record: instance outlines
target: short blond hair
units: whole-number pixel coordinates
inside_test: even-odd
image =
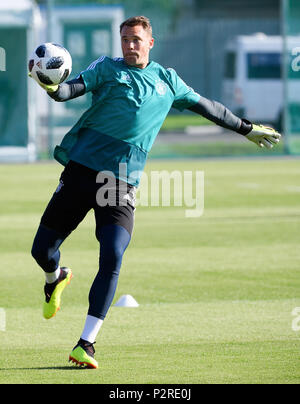
[[[131,17],[124,21],[120,26],[120,34],[124,26],[128,26],[132,27],[138,25],[144,26],[143,27],[145,31],[147,31],[152,37],[152,27],[150,21],[147,17],[143,16],[133,16],[135,17]]]

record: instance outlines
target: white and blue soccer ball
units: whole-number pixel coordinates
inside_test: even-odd
[[[63,46],[52,43],[44,43],[37,47],[29,60],[28,66],[30,75],[40,84],[53,85],[60,84],[68,78],[72,70],[72,59],[70,53]]]

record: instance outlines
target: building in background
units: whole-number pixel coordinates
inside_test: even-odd
[[[300,85],[300,4],[299,0],[282,0],[283,8],[282,12],[283,22],[283,37],[284,47],[283,72],[284,103],[283,126],[285,137],[286,152],[290,154],[300,154],[300,93],[299,89]],[[296,37],[298,40],[294,41]]]
[[[225,67],[225,49],[228,43],[238,35],[251,35],[259,32],[268,35],[280,35],[281,31],[280,12],[280,0],[188,0],[182,0],[182,6],[171,26],[170,32],[159,39],[161,43],[157,59],[162,65],[174,67],[187,83],[197,90],[202,95],[222,102],[222,83]]]
[[[7,161],[11,162],[18,161],[34,161],[36,157],[37,111],[37,105],[34,97],[35,87],[34,83],[30,83],[27,76],[27,64],[28,54],[31,52],[35,42],[35,37],[41,21],[39,11],[35,4],[29,0],[15,0],[0,3],[0,120],[0,162]]]
[[[89,66],[91,62],[103,55],[114,57],[122,55],[119,37],[119,25],[124,19],[124,11],[122,6],[54,6],[50,15],[45,4],[38,6],[33,0],[15,0],[0,3],[0,153],[0,162],[23,162],[34,161],[40,157],[48,157],[55,146],[88,106],[90,102],[90,94],[71,101],[67,103],[54,103],[28,76],[28,59],[36,47],[42,43],[49,41],[58,43],[66,47],[71,52],[73,63],[73,72],[70,78],[74,77]]]
[[[9,4],[0,4],[0,84],[2,90],[0,94],[0,158],[12,161],[16,159],[29,161],[35,158],[37,149],[39,158],[51,156],[53,148],[77,120],[90,103],[90,93],[66,103],[54,103],[37,85],[27,78],[27,61],[30,54],[41,42],[51,41],[60,43],[70,51],[73,61],[73,70],[70,78],[73,78],[100,56],[105,55],[113,57],[122,56],[120,44],[119,25],[124,19],[134,15],[147,15],[152,22],[155,45],[151,53],[151,58],[166,67],[172,67],[191,86],[203,96],[222,102],[230,108],[230,91],[223,91],[225,76],[231,68],[228,63],[228,46],[238,38],[250,38],[259,33],[267,37],[279,37],[284,31],[288,34],[297,35],[300,24],[298,0],[112,0],[108,3],[104,0],[37,0],[38,9],[31,0],[15,0]],[[298,76],[298,66],[291,72],[290,53],[285,52],[285,62],[281,64],[281,84],[277,83],[285,103],[282,110],[286,133],[293,132],[294,142],[285,142],[290,145],[284,151],[297,150],[298,134],[300,126],[298,115],[299,105],[291,91]],[[264,87],[257,85],[251,100],[264,98]],[[194,136],[193,145],[190,149],[194,151],[204,147],[202,138]],[[257,57],[249,59],[254,68],[264,63],[266,59]],[[269,111],[274,103],[269,103],[268,115],[279,117],[279,106],[274,106],[274,111]],[[245,144],[238,146],[239,153],[249,154]],[[47,3],[53,5],[50,19]],[[176,146],[176,149],[181,156],[182,145]],[[173,155],[173,148],[168,146],[168,155]],[[299,57],[297,52],[293,59],[293,64]],[[233,149],[230,145],[226,145],[230,154]],[[289,74],[293,75],[292,80],[288,85]],[[177,110],[171,110],[170,114],[178,114]],[[237,143],[240,139],[235,137],[232,141]],[[258,119],[264,121],[263,114]],[[42,23],[38,25],[39,15]],[[220,150],[224,150],[222,142]],[[239,96],[238,91],[233,94]]]

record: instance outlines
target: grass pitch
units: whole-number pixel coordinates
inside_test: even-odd
[[[299,274],[300,252],[300,160],[284,159],[256,160],[216,160],[149,162],[146,170],[205,170],[205,210],[203,216],[195,219],[185,218],[183,207],[141,207],[137,209],[135,228],[132,241],[125,255],[115,300],[123,294],[132,294],[141,306],[134,309],[112,307],[97,339],[96,356],[100,366],[97,371],[77,369],[68,364],[68,355],[80,336],[87,311],[87,296],[92,281],[97,271],[98,257],[98,246],[94,236],[93,214],[89,215],[62,247],[62,264],[71,266],[75,277],[64,293],[62,308],[55,318],[47,321],[42,318],[42,311],[44,275],[30,257],[31,244],[42,213],[57,184],[61,167],[57,164],[21,165],[0,165],[1,206],[0,213],[0,306],[6,312],[6,328],[0,332],[0,383],[205,383],[300,383],[300,332],[292,330],[292,323],[298,320],[292,315],[293,308],[300,307],[300,278]]]

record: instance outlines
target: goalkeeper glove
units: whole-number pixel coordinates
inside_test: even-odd
[[[256,144],[260,147],[263,148],[264,146],[270,149],[273,148],[273,144],[278,144],[281,138],[281,134],[272,128],[266,127],[262,125],[260,125],[253,124],[252,129],[245,137]]]
[[[52,93],[57,91],[59,87],[59,85],[49,85],[43,84],[39,82],[36,81],[40,86],[41,87],[49,93]],[[30,72],[28,75],[31,78],[33,78]]]

